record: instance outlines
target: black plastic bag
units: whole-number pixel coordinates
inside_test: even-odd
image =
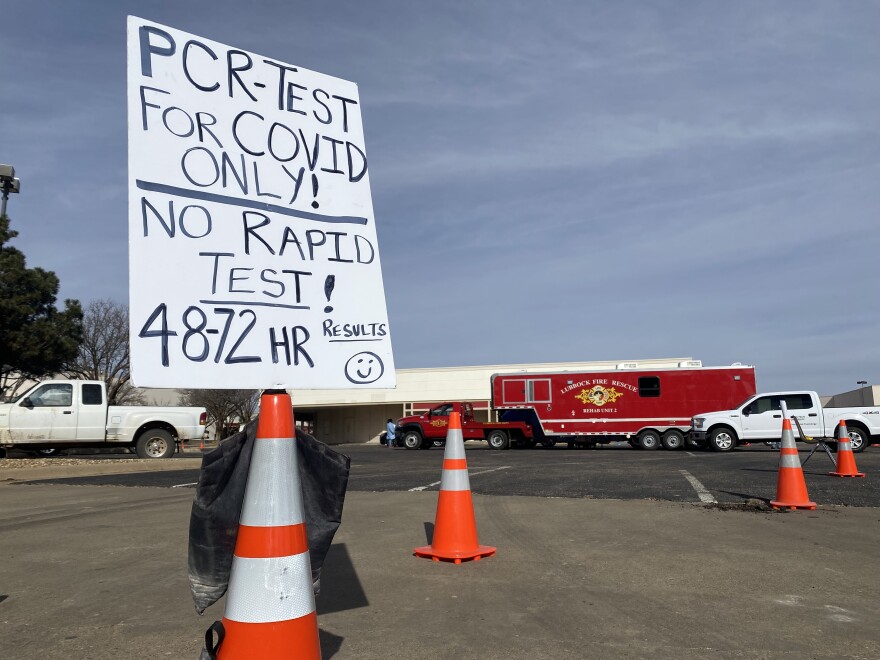
[[[199,614],[222,597],[227,589],[251,456],[256,435],[257,419],[238,433],[222,441],[217,448],[204,456],[192,509],[190,524],[188,563],[190,585],[195,607]],[[316,596],[319,592],[321,568],[341,519],[350,466],[350,458],[334,451],[311,436],[297,429],[296,444],[313,583]]]

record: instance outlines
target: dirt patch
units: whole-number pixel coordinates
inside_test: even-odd
[[[771,507],[768,501],[755,498],[751,498],[741,502],[728,503],[724,502],[718,503],[718,502],[705,505],[706,509],[725,511],[743,511],[761,513],[777,511]]]

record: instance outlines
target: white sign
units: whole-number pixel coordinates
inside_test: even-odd
[[[133,17],[128,17],[129,208],[131,361],[133,381],[137,386],[205,388],[308,388],[395,387],[395,377],[357,85]]]

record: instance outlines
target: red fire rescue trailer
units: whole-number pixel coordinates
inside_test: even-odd
[[[693,416],[699,413],[731,409],[756,392],[755,367],[737,364],[718,367],[703,367],[699,361],[687,361],[674,368],[652,369],[639,368],[638,363],[622,363],[615,371],[494,374],[491,385],[493,406],[503,420],[522,420],[532,425],[536,432],[536,439],[547,447],[559,442],[567,442],[574,446],[586,446],[626,439],[635,447],[678,449],[684,445]]]

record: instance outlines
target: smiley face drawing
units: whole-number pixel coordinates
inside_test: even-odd
[[[384,365],[380,357],[374,353],[365,351],[351,356],[345,366],[345,375],[348,380],[355,384],[368,384],[377,381],[384,373]]]

